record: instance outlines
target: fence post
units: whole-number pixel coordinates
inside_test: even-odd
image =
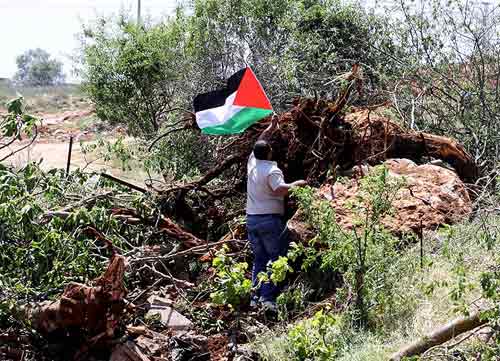
[[[66,172],[66,176],[68,176],[70,171],[71,157],[72,153],[73,141],[73,136],[70,136],[69,150],[68,153],[67,161]]]

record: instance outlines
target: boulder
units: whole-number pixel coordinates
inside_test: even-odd
[[[160,298],[162,297],[153,296],[148,300],[150,304],[150,308],[146,315],[147,318],[152,318],[159,317],[160,322],[165,326],[175,331],[182,331],[190,329],[193,325],[191,321],[171,307],[172,301],[168,299]]]
[[[394,211],[384,217],[382,222],[386,229],[398,236],[411,232],[417,233],[421,230],[434,230],[443,224],[453,224],[467,217],[472,212],[472,204],[468,193],[464,184],[454,171],[443,165],[428,164],[418,165],[408,159],[390,159],[383,163],[388,168],[390,177],[404,177],[406,183],[397,193],[393,203]],[[343,182],[337,182],[333,185],[325,184],[318,189],[317,193],[321,198],[329,201],[336,211],[336,220],[344,229],[352,229],[356,216],[348,205],[354,200],[359,189],[359,178],[355,177]],[[303,221],[300,211],[288,222],[293,241],[307,241],[315,235]]]
[[[146,356],[139,348],[135,343],[129,341],[125,343],[120,345],[119,345],[114,349],[112,354],[109,361],[150,361],[151,359]]]

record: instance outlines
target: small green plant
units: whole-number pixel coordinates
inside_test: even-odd
[[[225,244],[217,254],[212,263],[213,267],[216,269],[217,275],[216,281],[218,289],[210,294],[210,296],[213,302],[220,305],[227,305],[233,310],[238,309],[243,298],[248,298],[252,289],[252,281],[246,277],[246,272],[248,269],[248,264],[245,262],[235,262],[233,258],[227,255],[228,248]]]
[[[332,360],[336,357],[340,350],[342,340],[341,329],[341,318],[321,310],[316,313],[313,318],[307,320],[299,323],[294,326],[289,330],[287,335],[288,339],[288,350],[293,359],[298,361],[313,360],[323,361]]]
[[[258,279],[260,283],[267,282],[271,282],[277,285],[285,280],[288,273],[292,273],[293,271],[292,267],[289,265],[288,258],[283,256],[279,256],[277,260],[267,265],[267,272],[260,272],[258,275]]]
[[[311,291],[304,282],[299,282],[290,286],[285,290],[277,297],[276,301],[278,308],[278,318],[280,321],[284,321],[288,320],[291,314],[295,313],[300,312],[306,309],[306,302],[307,298]]]

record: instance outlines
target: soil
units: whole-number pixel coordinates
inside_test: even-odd
[[[47,170],[55,168],[65,169],[67,165],[70,138],[73,137],[73,143],[70,169],[74,170],[78,168],[83,169],[88,172],[99,172],[105,170],[109,174],[132,181],[140,182],[145,179],[145,173],[134,171],[126,171],[115,164],[87,155],[82,152],[81,143],[90,143],[97,140],[97,136],[112,141],[120,136],[125,136],[125,130],[119,127],[111,127],[94,122],[87,125],[81,125],[85,120],[93,116],[93,109],[81,109],[56,113],[36,113],[35,115],[42,120],[42,124],[39,128],[39,133],[37,138],[31,146],[7,159],[4,163],[19,168],[30,162],[40,162],[41,168]],[[0,159],[8,153],[10,149],[0,150]],[[18,147],[29,143],[27,139],[17,143]]]

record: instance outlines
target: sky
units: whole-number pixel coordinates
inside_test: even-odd
[[[64,72],[68,75],[66,80],[74,80],[70,73],[72,68],[70,57],[78,46],[76,35],[81,29],[81,24],[93,19],[97,15],[110,15],[118,13],[122,9],[137,13],[137,0],[0,0],[0,78],[11,78],[16,71],[15,58],[28,49],[39,48],[46,50],[64,63]],[[175,8],[177,0],[142,0],[142,13],[147,16],[159,17],[170,14]]]

